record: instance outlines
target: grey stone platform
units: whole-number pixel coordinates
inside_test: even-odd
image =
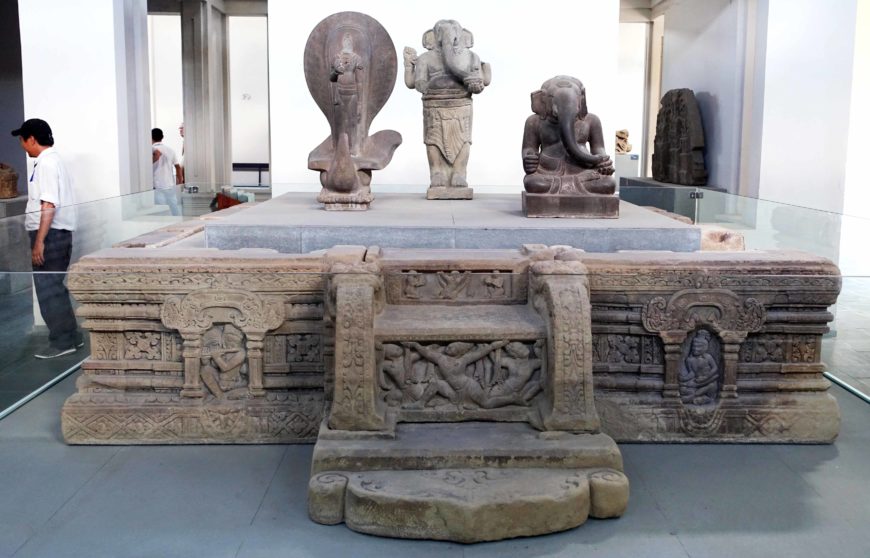
[[[370,210],[359,212],[324,211],[311,192],[285,194],[221,220],[207,223],[205,233],[207,247],[220,249],[269,248],[285,253],[303,253],[342,244],[371,245],[400,248],[515,248],[523,244],[570,245],[591,252],[611,252],[621,250],[665,250],[683,252],[700,250],[700,230],[626,202],[620,202],[620,217],[616,219],[589,219],[525,218],[522,214],[520,194],[481,194],[470,200],[427,200],[420,194],[378,193]]]

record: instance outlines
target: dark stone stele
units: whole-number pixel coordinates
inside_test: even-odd
[[[705,142],[701,115],[695,95],[691,88],[669,90],[662,99],[657,121],[652,160],[653,178],[658,181],[674,184],[691,185],[706,185],[708,176],[704,161],[704,152]]]
[[[366,14],[354,12],[340,12],[327,17],[314,28],[307,41],[304,57],[304,71],[309,91],[330,124],[331,134],[309,154],[308,168],[319,171],[323,188],[317,199],[328,209],[339,210],[366,210],[373,199],[370,189],[372,171],[385,168],[403,139],[397,131],[385,130],[369,136],[369,128],[373,119],[391,95],[397,75],[397,56],[393,42],[381,24]]]
[[[615,194],[614,168],[610,157],[606,154],[601,122],[596,115],[588,113],[585,88],[578,79],[567,76],[557,76],[546,81],[539,90],[531,94],[532,115],[526,120],[523,138],[522,157],[525,174],[522,200],[523,214],[528,217],[618,218],[619,200]]]

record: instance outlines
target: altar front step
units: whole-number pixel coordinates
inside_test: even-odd
[[[604,434],[575,434],[563,432],[540,432],[523,423],[464,422],[460,423],[398,424],[394,439],[370,438],[349,432],[321,436],[315,446],[309,490],[309,513],[313,520],[326,524],[345,523],[351,530],[383,536],[448,540],[467,543],[550,533],[574,528],[590,518],[620,517],[628,503],[629,483],[622,471],[622,458],[614,441]]]

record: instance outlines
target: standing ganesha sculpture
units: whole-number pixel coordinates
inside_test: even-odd
[[[415,89],[423,94],[424,120],[424,137],[430,169],[430,187],[427,193],[427,199],[471,199],[473,191],[468,185],[466,174],[471,143],[472,123],[472,94],[479,94],[491,81],[491,68],[469,49],[473,46],[473,35],[454,20],[441,20],[423,34],[423,46],[428,50],[418,56],[415,49],[408,47],[404,48],[405,83],[408,88]]]

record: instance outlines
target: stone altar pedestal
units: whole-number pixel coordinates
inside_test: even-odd
[[[205,231],[207,247],[225,250],[248,248],[270,248],[286,253],[303,253],[349,242],[395,248],[452,248],[471,249],[514,248],[526,243],[573,246],[589,252],[614,252],[620,250],[664,250],[689,253],[700,249],[700,229],[627,203],[621,203],[621,219],[525,219],[521,210],[519,196],[515,194],[478,194],[473,200],[455,201],[446,200],[433,205],[415,194],[378,193],[379,203],[366,212],[336,213],[316,211],[318,206],[305,193],[289,193],[223,219],[207,222]],[[611,197],[613,203],[619,203],[618,199]]]
[[[352,529],[377,535],[471,542],[547,533],[576,527],[589,518],[618,517],[628,506],[629,486],[616,442],[831,443],[839,432],[840,416],[820,359],[821,345],[841,283],[837,267],[823,258],[788,252],[662,252],[589,253],[563,245],[528,244],[508,249],[463,249],[455,246],[466,230],[452,229],[453,246],[423,249],[339,246],[304,254],[258,249],[191,248],[188,241],[208,228],[264,206],[237,208],[166,228],[81,259],[71,268],[68,282],[90,335],[91,354],[61,415],[62,433],[69,444],[315,443],[308,489],[309,517],[323,524],[345,523]]]

